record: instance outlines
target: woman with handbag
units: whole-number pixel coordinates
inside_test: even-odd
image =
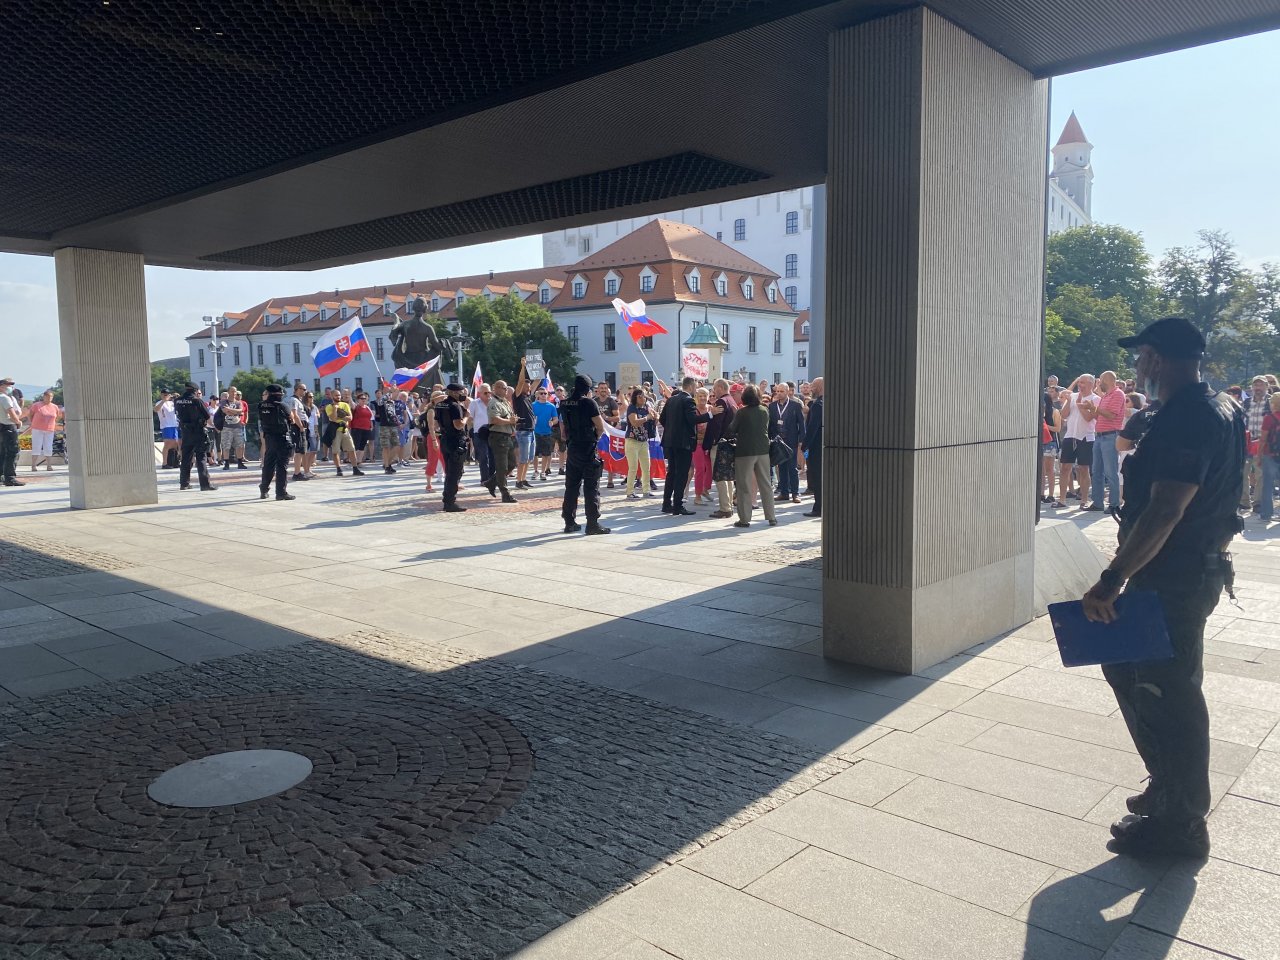
[[[748,386],[742,391],[741,404],[726,434],[735,444],[736,502],[738,517],[734,527],[749,527],[756,493],[760,494],[766,519],[771,526],[777,524],[773,493],[769,478],[770,428],[770,413],[761,403],[760,394],[754,386]]]

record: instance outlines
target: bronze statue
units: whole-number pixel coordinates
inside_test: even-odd
[[[396,368],[412,368],[417,367],[437,357],[442,358],[428,378],[431,382],[443,382],[442,367],[452,359],[452,346],[446,341],[442,341],[433,327],[425,321],[426,304],[422,297],[418,297],[411,303],[412,316],[397,321],[392,327],[388,336],[393,347],[392,358]]]

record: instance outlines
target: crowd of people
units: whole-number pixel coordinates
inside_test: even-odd
[[[1071,509],[1116,514],[1120,509],[1125,460],[1134,450],[1160,408],[1160,401],[1136,391],[1134,380],[1122,380],[1111,370],[1096,375],[1082,374],[1064,387],[1056,376],[1049,376],[1042,400],[1041,446],[1042,458],[1041,504],[1053,510]],[[1241,484],[1240,511],[1258,515],[1264,522],[1272,521],[1280,471],[1280,383],[1275,375],[1257,375],[1245,387],[1231,386],[1224,389],[1243,409],[1247,426],[1247,454]]]

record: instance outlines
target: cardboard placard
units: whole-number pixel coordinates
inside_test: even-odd
[[[704,349],[685,349],[682,354],[681,364],[685,376],[693,377],[704,381],[710,379],[709,352]]]

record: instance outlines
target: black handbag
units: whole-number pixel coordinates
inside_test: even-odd
[[[769,454],[770,466],[775,467],[791,462],[794,458],[794,452],[780,437],[776,437],[770,442]]]

